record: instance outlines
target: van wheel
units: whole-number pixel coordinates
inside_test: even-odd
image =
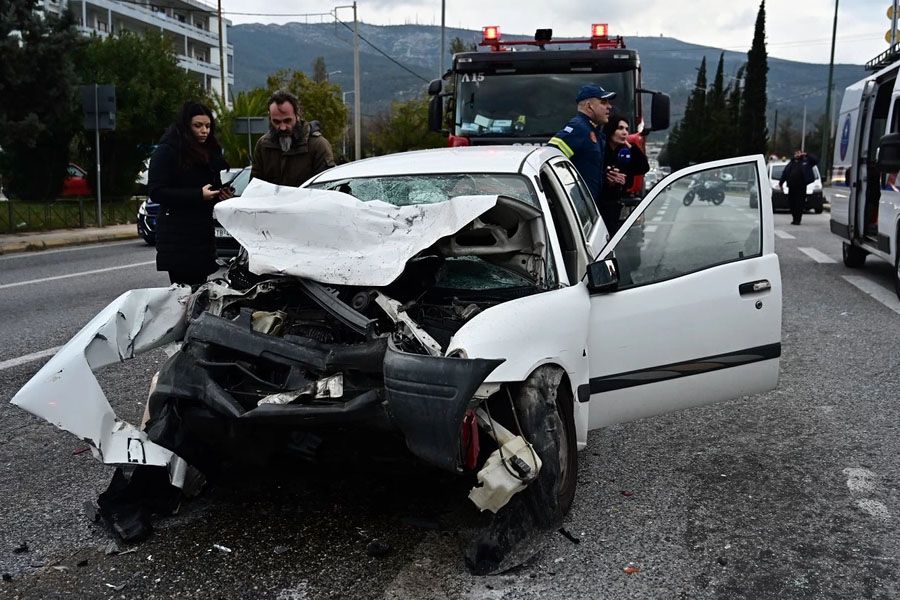
[[[822,206],[820,205],[821,206],[817,206],[814,210],[815,214],[822,214],[823,210],[824,210]]]
[[[895,261],[894,276],[895,292],[900,300],[900,251],[898,251]]]
[[[537,479],[530,484],[524,493],[540,526],[557,526],[569,511],[573,502],[577,481],[577,444],[574,420],[574,398],[567,382],[563,381],[564,371],[557,367],[546,366],[538,369],[522,384],[514,400],[522,435],[531,443],[542,462],[542,467]]]
[[[844,242],[842,248],[842,253],[844,265],[850,268],[862,268],[864,265],[866,257],[868,253],[864,250],[857,246]]]

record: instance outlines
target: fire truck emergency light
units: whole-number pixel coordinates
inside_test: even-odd
[[[498,26],[488,26],[483,28],[483,41],[486,42],[491,41],[495,41],[499,40],[500,36],[500,31]]]
[[[606,38],[608,35],[608,24],[605,23],[601,24],[592,24],[592,37],[597,38]]]

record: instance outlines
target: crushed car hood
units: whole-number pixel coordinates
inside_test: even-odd
[[[497,204],[497,195],[461,196],[439,203],[398,206],[379,201],[364,202],[340,192],[278,186],[254,179],[240,197],[220,203],[215,207],[215,217],[248,252],[250,272],[258,275],[267,274],[299,276],[327,284],[385,287],[402,274],[407,261],[442,238],[454,234]]]

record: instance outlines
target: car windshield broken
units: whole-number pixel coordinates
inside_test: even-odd
[[[364,202],[379,200],[398,206],[408,206],[420,204],[432,204],[446,201],[455,197],[469,195],[502,195],[520,200],[534,207],[538,207],[537,198],[527,178],[519,175],[499,174],[471,174],[458,173],[408,176],[389,176],[358,178],[348,178],[311,184],[309,188],[339,191],[351,195]]]

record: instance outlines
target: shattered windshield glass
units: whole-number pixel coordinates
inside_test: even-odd
[[[454,197],[468,195],[503,195],[517,199],[535,207],[539,206],[536,196],[527,178],[520,175],[498,174],[434,174],[432,175],[410,175],[346,179],[312,184],[311,188],[338,191],[349,194],[364,202],[378,200],[399,206],[440,203]]]
[[[476,256],[446,258],[441,268],[435,287],[444,289],[467,290],[486,290],[508,288],[534,287],[534,283],[523,276],[488,262]]]

